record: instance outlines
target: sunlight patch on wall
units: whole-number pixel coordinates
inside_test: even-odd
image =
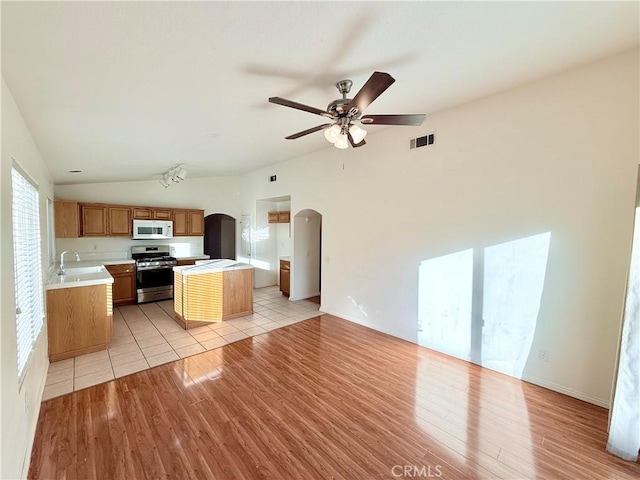
[[[509,242],[488,247],[465,250],[421,262],[419,267],[418,344],[520,378],[527,360],[534,337],[543,289],[550,242],[550,231]]]
[[[472,284],[473,276],[473,250],[470,249],[421,262],[419,272],[418,344],[470,361],[471,333]]]

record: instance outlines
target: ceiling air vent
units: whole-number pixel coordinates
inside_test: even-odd
[[[410,148],[413,149],[420,147],[429,146],[433,145],[435,142],[435,132],[428,133],[424,136],[413,139],[410,140]]]

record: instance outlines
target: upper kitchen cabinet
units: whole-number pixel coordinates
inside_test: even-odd
[[[290,223],[290,211],[281,211],[279,212],[278,213],[278,223]]]
[[[198,236],[204,236],[204,211],[200,210],[189,210],[189,235]]]
[[[81,236],[107,236],[107,207],[103,205],[83,204],[80,206],[81,216]]]
[[[79,205],[77,201],[55,200],[54,205],[55,233],[55,238],[76,238],[80,235],[79,212]]]
[[[132,230],[131,207],[96,204],[80,204],[81,218],[81,236],[132,236]]]
[[[172,210],[168,208],[137,207],[133,207],[133,219],[163,220],[172,220]]]
[[[268,223],[290,223],[290,211],[273,211],[268,213]]]
[[[108,209],[108,236],[126,236],[130,237],[132,234],[132,221],[131,208],[127,207],[109,206]]]
[[[173,232],[174,236],[185,236],[189,235],[188,222],[188,218],[189,218],[187,210],[173,210]]]
[[[204,236],[204,210],[173,210],[173,232],[174,236]]]

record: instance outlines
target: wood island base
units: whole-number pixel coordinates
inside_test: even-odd
[[[214,269],[205,265],[174,267],[174,303],[175,321],[185,329],[194,328],[253,314],[253,268],[249,265],[227,269]]]

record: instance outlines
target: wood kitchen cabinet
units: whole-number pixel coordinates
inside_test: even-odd
[[[132,215],[133,219],[163,220],[172,220],[172,210],[168,208],[139,207],[132,207]]]
[[[79,209],[78,201],[54,200],[54,207],[55,238],[77,238],[80,234]]]
[[[112,284],[102,284],[80,287],[76,287],[47,290],[47,330],[49,359],[52,362],[106,349],[111,340],[112,334],[112,307],[111,303],[112,289]]]
[[[290,211],[275,211],[273,212],[268,212],[268,223],[290,223]]]
[[[107,207],[103,205],[81,204],[80,208],[81,214],[81,236],[107,236]]]
[[[127,207],[108,206],[108,236],[126,236],[130,237],[132,234],[132,226],[131,209]]]
[[[173,209],[173,236],[204,236],[204,210],[179,210]]]
[[[112,290],[113,302],[114,306],[130,305],[135,303],[136,297],[135,263],[127,264],[105,265],[105,267],[114,280]]]
[[[189,235],[194,236],[204,236],[204,211],[200,210],[189,210]]]
[[[191,259],[189,260],[177,260],[177,266],[191,266],[195,265],[196,260],[191,260]]]
[[[185,236],[189,235],[188,220],[189,216],[187,210],[173,210],[173,236]]]
[[[278,223],[290,223],[290,212],[288,211],[280,211],[282,212],[278,212]]]
[[[280,259],[280,290],[284,296],[289,297],[290,293],[290,261]]]
[[[70,238],[98,236],[102,237],[113,236],[132,237],[132,220],[172,220],[174,224],[173,236],[204,236],[204,210],[192,209],[176,209],[160,207],[151,207],[94,203],[81,203],[63,200],[55,200],[54,207],[56,238]]]

